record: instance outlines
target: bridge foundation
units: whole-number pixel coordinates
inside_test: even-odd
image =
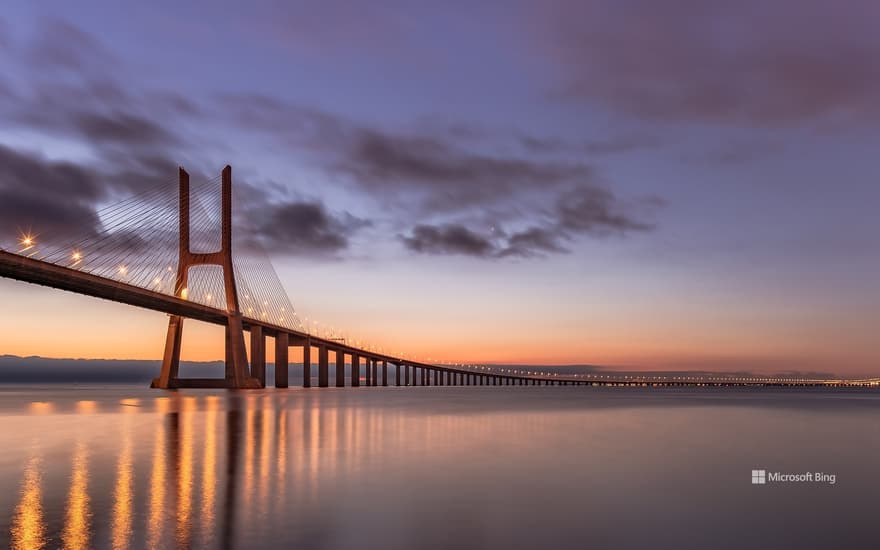
[[[318,383],[319,387],[325,388],[329,386],[329,371],[328,350],[326,346],[323,345],[318,347],[319,359],[319,379]]]
[[[311,388],[311,343],[308,338],[303,344],[303,381],[302,386],[305,388]]]
[[[344,352],[341,350],[335,350],[336,387],[345,387],[345,371]]]
[[[288,388],[289,364],[288,358],[289,346],[289,339],[287,333],[281,333],[275,335],[275,370],[274,375],[276,388]]]
[[[360,387],[360,356],[356,354],[352,354],[351,369],[351,387]]]

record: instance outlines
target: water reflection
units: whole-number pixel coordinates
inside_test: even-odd
[[[787,501],[777,493],[771,503],[790,515],[805,498],[813,508],[832,510],[880,488],[847,484],[848,479],[872,480],[872,461],[850,461],[834,450],[854,444],[848,437],[858,433],[863,457],[880,456],[880,427],[875,400],[861,408],[851,404],[827,416],[815,413],[816,402],[798,413],[752,407],[669,406],[641,408],[613,396],[604,404],[558,409],[561,393],[548,393],[552,409],[519,409],[521,401],[494,410],[462,389],[458,404],[448,404],[439,393],[426,394],[329,390],[324,392],[276,392],[146,395],[141,398],[41,402],[30,396],[20,407],[29,414],[3,420],[21,423],[9,432],[39,433],[32,444],[12,445],[10,477],[19,491],[0,497],[0,511],[8,515],[8,546],[15,548],[258,548],[291,547],[361,548],[464,547],[484,548],[579,547],[589,533],[627,532],[625,500],[647,521],[646,529],[672,529],[675,523],[650,523],[651,513],[662,519],[670,493],[687,495],[682,505],[696,520],[715,503],[727,502],[726,516],[762,512],[763,501],[753,500],[738,477],[761,460],[791,460],[790,470],[809,466],[840,474],[841,481],[823,502],[793,491]],[[750,433],[750,446],[735,450],[719,433],[719,425],[728,433]],[[788,430],[809,421],[811,434]],[[784,444],[764,433],[788,433]],[[418,400],[437,395],[431,406]],[[811,464],[800,465],[797,457],[809,457]],[[760,515],[750,525],[760,525]]]
[[[15,510],[11,530],[11,547],[16,550],[42,549],[47,543],[42,503],[41,476],[41,458],[35,450],[28,460],[25,468],[21,491],[21,498]]]
[[[166,469],[165,465],[166,457],[165,439],[166,437],[164,423],[160,421],[156,423],[151,464],[149,507],[149,514],[147,524],[148,539],[149,547],[154,548],[158,547],[163,533],[163,516],[165,505],[166,479]],[[156,409],[162,416],[167,409],[167,400],[156,400]]]
[[[88,489],[89,476],[88,465],[88,450],[85,443],[81,440],[76,443],[75,452],[73,458],[73,467],[69,492],[67,501],[64,531],[62,535],[63,548],[73,550],[85,549],[90,548],[91,530],[91,524],[90,499]]]
[[[202,463],[201,500],[200,518],[201,522],[201,535],[205,545],[212,540],[214,534],[216,486],[217,481],[216,462],[217,458],[216,439],[219,397],[211,396],[206,399],[206,406],[204,433],[205,442]]]
[[[130,545],[132,528],[133,500],[133,467],[131,421],[131,412],[130,408],[123,416],[122,423],[121,449],[117,463],[112,524],[112,547],[116,550],[127,549]]]

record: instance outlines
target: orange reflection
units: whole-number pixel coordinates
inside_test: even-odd
[[[97,412],[97,402],[90,400],[81,400],[76,403],[76,412],[82,414],[92,414]]]
[[[54,404],[51,402],[38,402],[40,401],[30,403],[28,409],[31,414],[51,414],[54,410]]]
[[[255,436],[254,421],[255,413],[252,398],[249,397],[246,404],[247,408],[245,419],[245,427],[244,490],[244,499],[246,512],[250,513],[254,478],[254,456]]]
[[[162,525],[165,497],[166,472],[165,457],[165,429],[160,417],[156,430],[152,459],[152,468],[150,480],[150,502],[147,528],[149,547],[154,548],[158,547],[162,537]],[[156,399],[157,409],[166,410],[167,401]]]
[[[282,499],[285,487],[286,489],[285,481],[287,458],[286,454],[287,446],[287,410],[282,402],[276,423],[277,440],[277,446],[276,455],[277,463],[276,467],[278,482],[276,485],[277,489],[276,496],[278,500]]]
[[[132,468],[132,445],[129,416],[125,415],[124,420],[122,439],[122,448],[117,465],[117,474],[114,495],[114,501],[112,525],[112,545],[115,550],[127,548],[130,543],[132,524],[133,473]]]
[[[67,549],[85,549],[90,547],[90,522],[91,516],[88,489],[88,456],[87,449],[84,443],[80,441],[77,444],[73,460],[73,470],[70,489],[68,497],[65,524],[62,536],[63,547]]]
[[[201,524],[203,543],[210,541],[213,535],[214,524],[216,485],[216,448],[217,396],[208,396],[206,400],[205,443],[203,461],[201,517]]]
[[[260,413],[261,434],[260,451],[260,472],[259,495],[260,513],[264,516],[267,512],[268,508],[267,493],[268,493],[270,469],[270,458],[272,438],[272,404],[268,395],[263,398],[263,407]]]
[[[184,398],[181,408],[182,408],[180,415],[183,416],[182,431],[180,438],[180,448],[179,461],[177,467],[177,501],[178,505],[177,514],[177,525],[176,534],[178,546],[185,547],[189,544],[192,506],[193,467],[193,445],[192,436],[193,410],[195,406],[195,397]]]
[[[11,548],[18,550],[42,549],[47,544],[46,533],[46,527],[43,516],[41,484],[41,461],[38,455],[34,454],[28,461],[25,468],[21,492],[21,499],[15,510],[11,530]]]

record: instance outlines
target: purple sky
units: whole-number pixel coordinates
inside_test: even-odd
[[[97,206],[173,176],[179,163],[195,174],[214,174],[229,162],[239,184],[250,189],[254,224],[300,314],[390,347],[438,359],[535,363],[587,363],[629,367],[819,371],[845,374],[878,373],[875,328],[880,320],[876,149],[880,112],[880,5],[875,2],[642,0],[446,3],[360,2],[11,2],[0,15],[0,227],[6,240],[24,226],[61,230],[87,220]],[[49,317],[66,324],[58,303],[89,304],[75,297],[54,294],[38,308],[26,300],[48,291],[0,281],[5,302],[35,326]],[[154,314],[122,309],[117,314],[136,326]],[[94,343],[88,354],[127,356]],[[15,351],[42,353],[25,341]]]

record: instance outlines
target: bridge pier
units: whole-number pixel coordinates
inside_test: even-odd
[[[398,388],[401,384],[401,366],[398,362],[395,366],[395,380],[396,384],[395,384]]]
[[[365,366],[365,384],[368,388],[372,386],[372,369],[371,358],[365,356],[364,360]]]
[[[345,373],[344,352],[338,348],[335,352],[336,387],[345,387]]]
[[[251,344],[251,376],[259,381],[262,388],[266,388],[266,371],[265,348],[265,337],[263,333],[262,327],[257,325],[250,328]]]
[[[406,386],[410,386],[410,367],[411,366],[403,364],[404,374],[404,385]]]
[[[374,387],[378,386],[378,360],[374,358],[373,360],[372,358],[372,379],[373,385]]]
[[[352,353],[351,370],[351,387],[360,387],[360,357],[358,354]]]
[[[287,388],[288,384],[289,364],[288,360],[289,340],[287,333],[278,333],[275,337],[275,371],[274,375],[276,388]]]
[[[319,379],[318,383],[319,387],[324,388],[329,387],[329,366],[328,349],[326,345],[322,345],[318,347],[319,360],[319,364],[318,368],[319,372]]]
[[[383,359],[382,364],[382,386],[388,387],[387,372],[387,361]]]
[[[303,345],[303,382],[302,386],[305,388],[311,388],[311,344],[310,339],[306,339]]]

